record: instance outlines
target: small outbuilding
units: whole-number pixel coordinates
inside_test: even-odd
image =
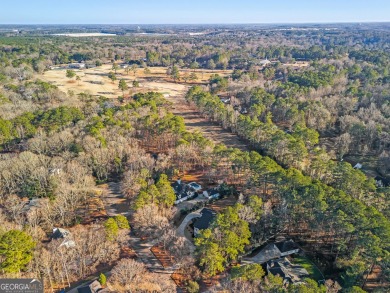
[[[83,287],[81,287],[77,289],[78,293],[106,293],[110,292],[108,289],[104,288],[102,288],[101,284],[96,280],[94,281],[88,285]]]

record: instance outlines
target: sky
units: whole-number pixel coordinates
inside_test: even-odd
[[[132,0],[2,0],[0,4],[0,24],[204,24],[253,23],[321,23],[344,22],[390,22],[390,0],[256,0],[142,0],[138,1]]]

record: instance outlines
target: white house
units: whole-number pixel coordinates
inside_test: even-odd
[[[180,179],[175,182],[176,183],[170,184],[173,189],[175,193],[176,197],[174,204],[178,204],[185,201],[190,199],[196,197],[197,193],[196,195],[197,188],[201,187],[200,185],[194,182],[189,183],[191,184],[187,184],[183,183]]]
[[[194,197],[195,196],[195,192],[193,191],[188,191],[186,192],[181,194],[177,194],[176,197],[176,202],[175,200],[174,204],[178,204],[185,201],[190,199]]]
[[[271,65],[271,61],[267,60],[269,59],[265,59],[260,61],[260,65],[265,66],[269,65],[270,63]]]

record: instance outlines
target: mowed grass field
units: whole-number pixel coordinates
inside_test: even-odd
[[[79,70],[74,70],[76,75],[80,77],[79,81],[74,78],[70,79],[66,77],[66,69],[55,69],[47,71],[38,77],[43,80],[51,83],[55,85],[61,90],[65,92],[72,91],[76,94],[83,92],[89,93],[93,95],[101,95],[110,98],[116,98],[123,95],[118,86],[119,80],[124,79],[128,84],[129,90],[125,91],[125,95],[132,94],[139,92],[155,91],[172,96],[180,95],[185,93],[189,86],[196,84],[203,84],[207,83],[211,75],[216,73],[222,76],[226,76],[232,73],[230,70],[213,70],[195,70],[199,80],[186,83],[182,81],[176,83],[171,78],[166,75],[167,67],[150,67],[150,74],[145,74],[143,68],[138,68],[136,72],[131,71],[128,73],[122,68],[117,70],[117,80],[113,82],[108,78],[108,74],[111,70],[113,72],[111,64],[106,64],[99,67]],[[132,88],[132,82],[137,79],[141,86],[137,88]],[[187,72],[189,74],[194,70],[186,69],[182,69],[179,74],[183,75]]]

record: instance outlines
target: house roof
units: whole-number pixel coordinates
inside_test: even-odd
[[[385,186],[390,186],[390,179],[385,178],[380,176],[376,176],[375,179],[377,181],[381,181],[383,185],[383,186],[387,187]]]
[[[280,258],[281,254],[279,250],[275,245],[274,243],[271,243],[267,245],[253,258],[256,259],[256,262],[261,264],[266,262],[270,260]]]
[[[60,248],[62,245],[65,246],[67,248],[71,248],[76,246],[76,244],[74,240],[68,239],[67,238],[61,243]]]
[[[289,241],[281,241],[274,243],[270,243],[268,244],[260,250],[260,252],[255,255],[252,259],[257,263],[263,264],[264,263],[268,262],[269,260],[276,259],[280,258],[282,253],[283,253],[294,250],[299,248],[296,243],[295,243],[291,240],[287,240]]]
[[[42,202],[43,202],[44,199],[42,198],[35,198],[31,199],[27,202],[23,208],[23,211],[29,211],[30,209],[40,207]]]
[[[263,59],[265,60],[261,60],[260,63],[260,64],[264,65],[265,64],[269,64],[272,62],[267,59]]]
[[[219,194],[219,191],[216,189],[210,189],[206,191],[208,196],[211,196]]]
[[[207,229],[210,225],[211,223],[214,219],[216,215],[215,211],[212,210],[207,208],[203,208],[200,213],[201,213],[201,217],[196,219],[194,223],[194,228],[201,229]]]
[[[292,283],[298,283],[302,281],[302,279],[309,276],[309,274],[306,269],[299,265],[295,265],[290,262],[287,258],[280,258],[282,259],[272,260],[267,262],[267,266],[268,272],[273,274],[274,275],[278,275],[287,281],[291,282]]]
[[[197,188],[195,189],[201,188],[201,185],[195,182],[192,182],[188,184],[190,187]]]
[[[293,241],[290,239],[291,240],[283,241],[275,243],[275,245],[279,250],[282,253],[297,249],[299,249],[298,245]]]
[[[186,184],[181,182],[176,181],[175,183],[171,184],[172,188],[174,189],[175,193],[180,194],[185,191]]]
[[[189,185],[178,181],[172,184],[171,185],[175,193],[177,201],[178,200],[188,196],[192,196],[194,195],[194,191]]]
[[[219,194],[219,191],[215,189],[210,189],[212,190],[208,190],[209,195],[212,195]]]
[[[96,280],[95,280],[87,286],[78,288],[78,293],[88,293],[107,292],[102,288],[100,283]]]
[[[53,231],[52,237],[56,239],[61,238],[65,238],[71,235],[70,231],[67,230],[62,228],[54,228]]]

